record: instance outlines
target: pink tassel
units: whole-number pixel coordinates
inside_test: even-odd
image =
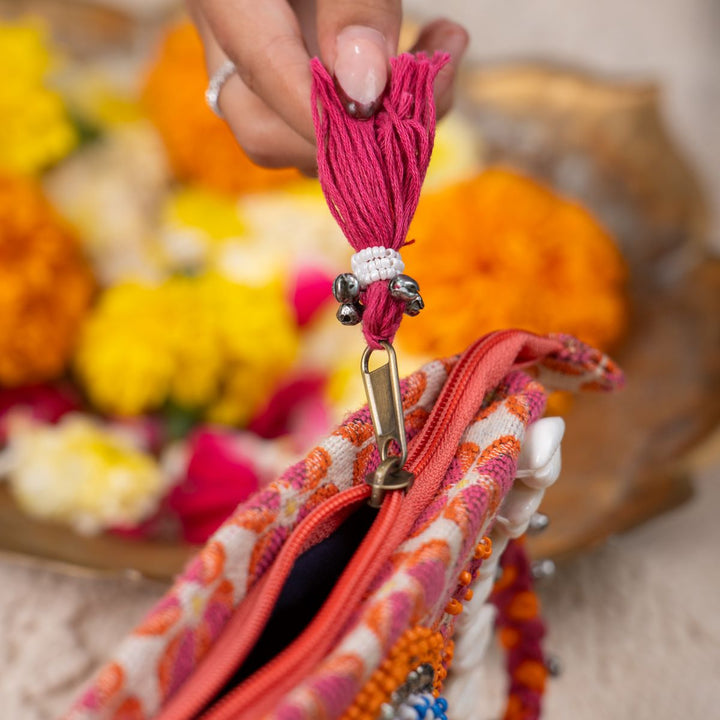
[[[319,179],[331,212],[356,252],[366,247],[381,246],[398,250],[406,244],[406,235],[419,200],[420,192],[432,151],[435,131],[435,108],[433,96],[433,82],[438,72],[449,60],[449,55],[437,53],[430,59],[424,55],[403,54],[391,60],[391,78],[379,111],[370,119],[353,119],[345,109],[338,95],[332,78],[317,57],[312,61],[313,85],[313,115],[317,137]],[[404,303],[390,296],[386,280],[370,284],[360,297],[364,306],[363,331],[369,345],[378,350],[380,340],[392,341],[402,319]]]

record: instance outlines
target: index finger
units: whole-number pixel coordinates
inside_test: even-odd
[[[219,45],[235,64],[239,75],[247,87],[258,96],[298,133],[314,144],[315,138],[310,106],[311,86],[310,59],[302,37],[297,17],[284,0],[201,0],[199,5]]]

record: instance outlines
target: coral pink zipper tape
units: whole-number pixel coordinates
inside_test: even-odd
[[[327,534],[328,525],[341,516],[351,507],[364,502],[371,492],[368,486],[356,486],[336,495],[322,503],[299,524],[283,546],[264,578],[260,579],[234,611],[226,627],[197,669],[158,715],[158,720],[189,720],[196,717],[220,690],[248,655],[267,623],[279,595],[297,557],[322,536]]]
[[[303,633],[277,656],[218,702],[202,716],[207,720],[253,720],[272,710],[282,696],[295,685],[329,652],[375,576],[408,533],[415,520],[435,494],[455,453],[462,434],[471,422],[486,392],[495,385],[511,370],[531,364],[561,347],[561,342],[518,331],[501,331],[481,338],[464,353],[451,372],[423,428],[410,446],[407,469],[415,474],[415,483],[405,496],[399,491],[388,493],[376,520],[320,611]],[[369,486],[356,486],[328,499],[301,522],[286,542],[265,578],[258,582],[235,611],[227,627],[198,668],[158,716],[156,720],[193,720],[220,690],[247,656],[263,630],[295,560],[327,526],[353,506],[370,496]]]

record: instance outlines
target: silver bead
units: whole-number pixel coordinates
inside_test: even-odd
[[[549,674],[553,677],[559,677],[562,673],[562,665],[558,657],[553,655],[549,655],[545,660],[545,664]]]
[[[395,298],[403,300],[408,302],[414,300],[419,294],[419,285],[414,279],[407,275],[400,274],[389,281],[389,293]]]
[[[537,560],[531,564],[531,571],[532,577],[536,580],[543,580],[552,577],[556,571],[556,566],[554,561],[550,559]]]
[[[420,674],[417,670],[413,670],[408,673],[406,680],[406,684],[410,691],[413,692],[419,689],[421,682],[421,678]]]
[[[407,303],[404,311],[408,316],[413,317],[417,316],[424,307],[424,303],[420,295],[417,295],[415,298]]]
[[[360,285],[356,276],[351,273],[344,273],[337,276],[333,283],[333,294],[338,303],[349,303],[353,301],[359,296],[360,290]]]
[[[348,326],[353,326],[360,323],[362,316],[362,307],[356,304],[344,303],[338,309],[336,315],[341,324]]]
[[[550,519],[545,513],[536,512],[531,517],[528,527],[528,532],[531,534],[539,534],[545,531],[548,527],[550,523]]]
[[[432,665],[428,663],[426,663],[416,668],[419,675],[419,689],[423,689],[422,688],[432,684],[434,680],[434,669]]]
[[[395,708],[391,704],[387,703],[383,703],[380,708],[379,720],[392,720],[395,716]]]

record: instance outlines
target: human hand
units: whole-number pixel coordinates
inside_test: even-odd
[[[317,54],[336,79],[350,113],[368,118],[376,110],[388,78],[389,58],[397,53],[402,11],[400,0],[250,0],[187,0],[190,12],[203,41],[210,77],[229,57],[238,69],[226,82],[219,101],[223,114],[239,143],[251,160],[260,165],[273,168],[293,166],[308,174],[316,173],[316,153],[310,101],[311,88],[310,57]],[[468,44],[468,35],[460,25],[441,18],[423,27],[413,51],[431,54],[437,50],[449,53],[452,60],[439,74],[434,85],[438,117],[451,107],[456,68]]]

